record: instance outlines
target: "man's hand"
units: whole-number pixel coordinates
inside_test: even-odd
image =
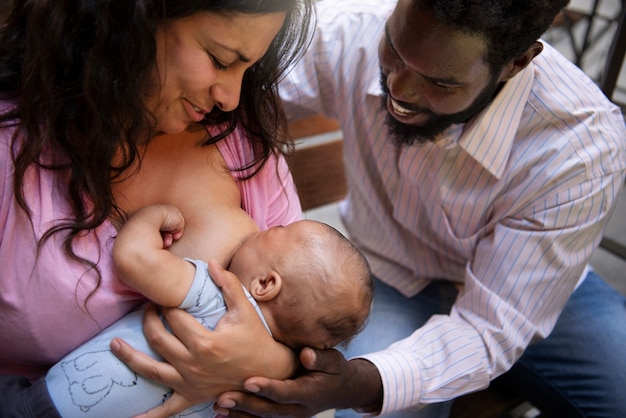
[[[307,371],[293,380],[277,380],[260,377],[254,377],[247,380],[244,385],[246,392],[228,392],[219,396],[215,408],[216,412],[231,417],[247,417],[251,416],[268,417],[308,417],[332,408],[355,408],[362,412],[379,412],[382,406],[382,386],[380,376],[374,365],[364,359],[346,360],[337,350],[317,350],[306,348],[300,353],[300,361]]]
[[[221,392],[241,389],[244,381],[251,376],[263,376],[282,379],[292,376],[297,366],[297,361],[292,351],[272,338],[262,323],[258,315],[244,294],[241,284],[235,276],[221,268],[216,262],[209,262],[209,269],[214,280],[222,289],[228,308],[226,315],[219,321],[215,331],[207,330],[194,317],[179,309],[163,309],[163,315],[175,335],[167,331],[154,306],[149,309],[144,318],[144,333],[149,343],[167,362],[160,362],[134,349],[118,339],[113,340],[111,347],[115,354],[133,370],[143,376],[174,389],[176,395],[164,403],[176,403],[176,406],[161,407],[162,413],[148,415],[152,417],[164,417],[180,411],[179,407],[214,401]]]

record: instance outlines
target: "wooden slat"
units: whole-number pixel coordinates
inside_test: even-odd
[[[317,115],[297,120],[291,123],[289,128],[291,136],[294,138],[303,138],[315,135],[336,131],[338,131],[340,128],[336,120],[326,118],[320,115]]]
[[[287,159],[294,178],[303,209],[307,210],[339,201],[347,194],[346,180],[343,165],[343,140],[339,139],[328,142],[298,148],[294,154]]]
[[[604,236],[600,244],[600,248],[601,248],[626,261],[626,246],[618,241],[607,236]]]
[[[601,79],[600,86],[603,91],[610,99],[614,100],[614,93],[622,66],[625,58],[626,50],[626,1],[622,1],[622,7],[617,23],[617,27],[612,40],[608,53],[604,72]],[[626,106],[625,102],[619,104],[623,107]]]

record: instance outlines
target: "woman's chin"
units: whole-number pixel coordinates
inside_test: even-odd
[[[194,122],[186,121],[172,121],[165,124],[159,124],[155,127],[155,131],[162,134],[168,134],[173,135],[182,133],[186,131],[191,125],[195,124]]]

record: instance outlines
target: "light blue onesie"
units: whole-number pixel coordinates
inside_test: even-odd
[[[109,350],[109,343],[113,337],[120,337],[137,349],[157,359],[162,359],[149,345],[143,334],[142,324],[145,308],[141,307],[124,317],[66,356],[49,370],[46,376],[46,383],[52,400],[61,416],[69,418],[80,417],[128,417],[145,412],[159,405],[171,395],[171,389],[143,378],[132,371]],[[213,330],[220,318],[224,315],[226,308],[222,293],[209,276],[207,264],[201,260],[187,260],[196,266],[196,273],[191,288],[180,307],[195,317],[206,327]],[[214,417],[213,404],[209,403],[195,406],[181,413],[175,417]],[[266,323],[256,302],[244,287],[246,295],[255,308],[267,328]]]

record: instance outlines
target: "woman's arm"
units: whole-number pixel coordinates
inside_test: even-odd
[[[134,371],[149,379],[173,388],[177,396],[192,404],[213,400],[221,393],[232,387],[234,381],[238,386],[247,378],[253,376],[265,376],[281,380],[294,374],[297,366],[296,355],[285,346],[274,341],[262,324],[258,315],[247,299],[239,281],[233,274],[221,268],[215,261],[209,264],[209,270],[214,280],[222,289],[228,310],[214,331],[207,330],[190,315],[179,309],[165,309],[163,314],[174,335],[167,333],[155,309],[150,309],[144,319],[144,332],[149,343],[167,362],[159,362],[136,350],[117,338],[111,344],[112,351]],[[180,411],[179,409],[168,409],[168,403],[176,402],[177,398],[173,397],[149,417],[164,417]],[[235,351],[234,347],[255,348]]]
[[[184,218],[176,207],[169,205],[150,205],[136,211],[123,226],[116,239],[113,251],[113,257],[116,268],[122,280],[140,292],[150,300],[160,305],[170,307],[176,307],[180,305],[188,292],[195,274],[195,268],[192,264],[168,251],[168,247],[176,240],[182,236],[184,227]]]

